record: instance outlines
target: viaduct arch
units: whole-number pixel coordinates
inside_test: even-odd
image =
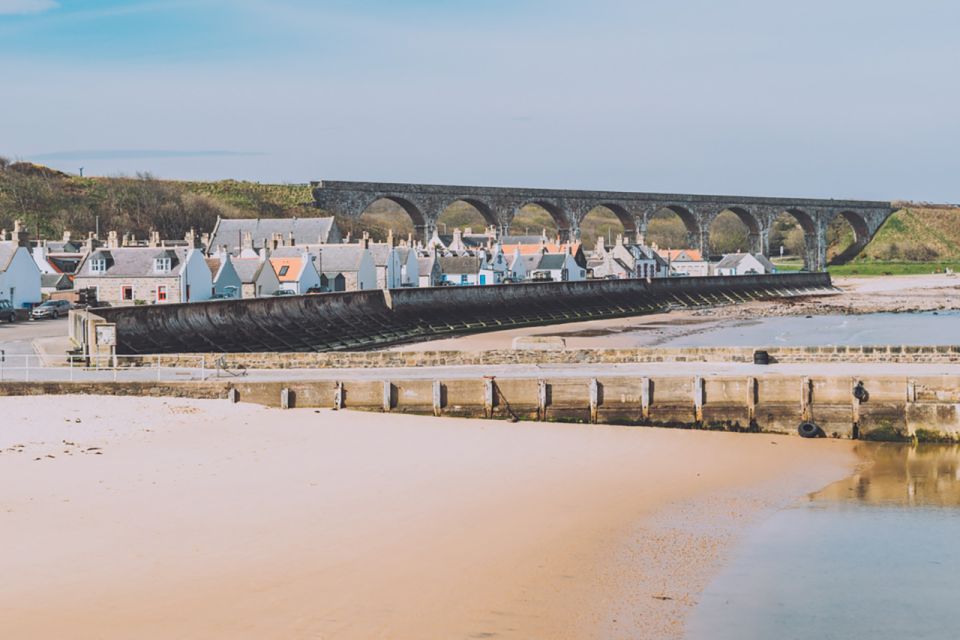
[[[645,235],[649,220],[658,212],[665,209],[675,212],[686,225],[690,247],[707,253],[709,228],[716,216],[725,211],[733,212],[748,228],[754,252],[769,254],[768,235],[775,219],[782,213],[788,213],[800,224],[805,236],[805,267],[810,270],[823,270],[826,265],[826,228],[835,217],[841,216],[849,222],[855,233],[855,242],[834,261],[839,262],[852,258],[867,244],[883,223],[895,210],[890,202],[823,199],[704,195],[463,186],[337,181],[318,181],[312,183],[315,206],[337,215],[357,219],[375,200],[388,199],[402,206],[413,222],[419,237],[426,238],[432,234],[443,211],[454,202],[463,201],[473,205],[489,223],[508,233],[513,220],[523,205],[536,204],[547,210],[556,222],[561,238],[574,240],[580,237],[580,224],[589,212],[600,205],[612,211],[622,223],[627,234]]]

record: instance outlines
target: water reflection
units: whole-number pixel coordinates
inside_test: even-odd
[[[955,507],[960,506],[960,445],[938,445],[928,444],[910,445],[887,443],[860,443],[855,450],[865,462],[861,469],[849,478],[829,486],[813,496],[813,500],[846,501],[855,501],[868,504],[892,506],[930,506]]]
[[[854,476],[830,486],[790,509],[783,509],[748,533],[727,565],[701,595],[699,603],[687,622],[687,640],[820,640],[826,638],[868,638],[872,640],[939,640],[958,637],[960,611],[955,602],[960,584],[960,547],[954,543],[960,536],[960,446],[859,443],[857,451],[867,462]]]

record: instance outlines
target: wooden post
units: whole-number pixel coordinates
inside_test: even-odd
[[[343,381],[337,381],[335,390],[333,408],[335,410],[340,410],[343,406]]]
[[[597,378],[590,379],[589,389],[590,419],[592,424],[596,424],[598,421],[598,410],[600,398],[599,397],[599,384]]]
[[[290,392],[289,388],[282,388],[280,395],[280,409],[290,409]]]
[[[483,399],[484,405],[484,416],[487,418],[492,418],[494,407],[494,379],[489,377],[484,377],[484,395]]]
[[[748,421],[752,426],[755,422],[756,418],[756,406],[758,385],[757,378],[753,377],[749,377],[747,380],[747,397]]]
[[[801,418],[802,421],[809,421],[811,418],[811,412],[812,386],[810,378],[804,377],[801,381],[801,392],[800,396]]]
[[[907,387],[907,400],[909,403],[913,403],[917,401],[916,384],[917,384],[915,379],[909,379]]]
[[[384,381],[383,385],[382,410],[385,412],[390,412],[392,408],[392,383],[389,381]]]
[[[693,396],[695,415],[695,421],[700,423],[703,419],[704,386],[702,377],[696,376],[693,382]]]
[[[650,378],[645,377],[641,379],[641,416],[643,420],[648,420],[650,415],[651,395],[651,382]]]
[[[542,421],[546,419],[547,393],[546,395],[546,383],[544,379],[538,379],[538,407],[537,414],[538,420]]]
[[[442,410],[442,392],[440,380],[434,380],[432,387],[432,397],[433,411],[434,415],[438,417],[441,416]]]
[[[855,432],[859,432],[860,414],[860,409],[861,401],[856,395],[855,391],[858,381],[857,379],[851,379],[850,387],[851,391],[853,425]]]
[[[233,403],[237,403],[239,400],[239,392],[235,387],[231,387],[228,391],[228,400]]]

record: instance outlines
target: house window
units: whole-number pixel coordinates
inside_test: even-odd
[[[460,278],[460,283],[463,284],[467,284],[468,282],[468,275],[466,274],[462,274]]]
[[[121,299],[124,301],[134,301],[134,290],[132,285],[123,285],[121,288]]]
[[[163,273],[171,271],[171,259],[168,257],[164,257],[155,259],[155,271]]]
[[[288,272],[289,270],[289,266],[287,265],[282,265],[278,274],[281,277],[285,276]]]
[[[167,286],[163,285],[157,286],[157,295],[156,297],[158,302],[164,302],[168,300],[167,293]]]
[[[101,273],[106,271],[106,259],[102,258],[96,258],[91,261],[90,268],[90,272]]]

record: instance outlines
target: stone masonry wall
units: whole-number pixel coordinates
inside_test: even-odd
[[[576,349],[552,351],[507,349],[475,352],[445,351],[374,351],[364,352],[203,354],[205,366],[213,369],[220,360],[229,367],[242,367],[258,369],[428,367],[459,365],[550,364],[607,364],[677,362],[752,362],[755,350],[766,349],[774,363],[960,363],[960,345],[936,346],[915,346],[888,345],[874,346],[759,347],[755,348],[731,347],[596,349]],[[142,359],[126,359],[132,363],[156,364],[158,356],[163,366],[198,366],[198,354],[192,354],[187,357],[174,355],[146,356]]]

